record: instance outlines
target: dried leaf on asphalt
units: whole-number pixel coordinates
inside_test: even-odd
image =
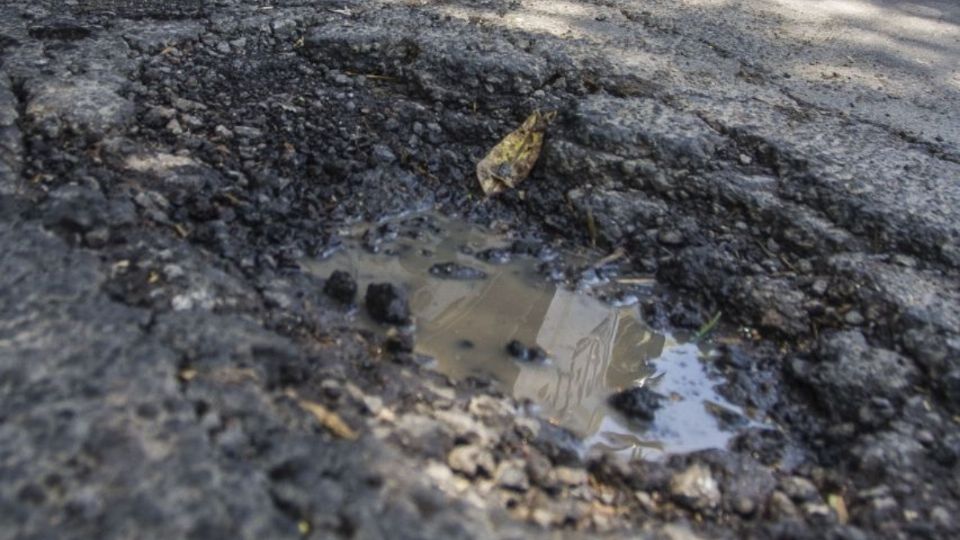
[[[545,128],[556,115],[555,111],[544,113],[537,111],[530,115],[520,127],[506,136],[477,164],[477,176],[484,193],[489,196],[515,187],[529,175],[541,152]]]
[[[837,515],[837,519],[840,524],[845,524],[849,521],[849,516],[843,496],[839,494],[830,494],[828,497],[828,503],[833,509]]]
[[[298,400],[300,407],[314,416],[317,420],[321,424],[334,434],[339,437],[350,440],[354,440],[358,438],[358,434],[343,421],[337,414],[318,403],[305,400]]]

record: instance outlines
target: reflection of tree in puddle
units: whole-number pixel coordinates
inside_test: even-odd
[[[607,442],[595,442],[591,449],[596,449],[606,453],[618,453],[627,452],[631,460],[643,458],[645,449],[661,452],[664,450],[664,445],[660,442],[643,440],[632,434],[609,431],[602,431],[599,436]]]
[[[418,290],[414,310],[419,314],[431,314],[430,318],[420,315],[419,349],[437,357],[442,370],[457,376],[479,371],[493,374],[519,398],[528,398],[542,406],[546,415],[556,422],[583,436],[595,433],[607,412],[606,400],[611,392],[628,386],[651,372],[648,360],[660,356],[665,342],[664,336],[653,333],[636,318],[634,310],[610,308],[591,298],[568,291],[545,286],[534,287],[518,276],[500,272],[481,287],[464,286],[437,291],[432,284],[429,299]],[[512,339],[541,346],[550,354],[550,361],[543,365],[514,362],[504,354],[504,345]],[[475,346],[464,351],[456,342],[468,338]]]

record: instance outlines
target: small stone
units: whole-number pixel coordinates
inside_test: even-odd
[[[166,129],[170,132],[175,135],[179,135],[183,133],[183,129],[182,127],[176,118],[169,121],[166,125]]]
[[[556,521],[554,514],[548,510],[543,508],[537,508],[531,513],[531,518],[539,527],[546,528],[550,527],[550,525]]]
[[[204,123],[203,119],[195,115],[188,114],[184,114],[182,117],[183,123],[189,127],[195,129],[203,127]]]
[[[845,314],[844,319],[847,323],[854,326],[858,326],[863,324],[865,320],[863,315],[857,310],[851,310]]]
[[[678,231],[670,229],[660,230],[657,238],[660,243],[669,246],[678,246],[684,243],[683,235]]]
[[[509,354],[518,360],[529,362],[541,362],[546,360],[547,356],[546,352],[538,346],[528,347],[518,340],[511,340],[507,345],[506,349]]]
[[[945,508],[941,506],[935,506],[930,512],[930,520],[935,524],[946,529],[952,528],[954,521],[949,511]]]
[[[785,493],[776,490],[771,496],[769,500],[769,505],[771,512],[775,518],[796,518],[800,516],[800,513],[796,506]]]
[[[262,137],[262,131],[257,128],[246,126],[234,126],[233,132],[238,136],[249,139],[257,139]]]
[[[556,468],[554,472],[558,481],[569,486],[579,486],[587,483],[588,477],[587,472],[583,469],[562,466]]]
[[[367,309],[372,318],[379,322],[395,324],[405,324],[409,323],[410,313],[409,304],[406,293],[399,287],[390,283],[377,283],[368,285],[365,301]]]
[[[635,491],[635,497],[643,509],[648,512],[656,512],[658,506],[656,502],[653,498],[648,492],[644,491]]]
[[[526,473],[522,462],[513,461],[504,462],[499,465],[495,476],[497,485],[507,489],[523,492],[528,490],[530,486],[528,477]]]
[[[172,108],[160,106],[153,106],[144,114],[143,122],[147,125],[154,127],[159,127],[164,125],[176,116],[176,110]]]
[[[397,160],[396,156],[390,148],[390,147],[384,144],[377,144],[372,146],[371,153],[372,160],[376,163],[387,165]]]
[[[231,139],[233,136],[233,132],[224,126],[222,125],[217,125],[214,129],[214,134],[218,137],[222,139]]]
[[[509,403],[502,399],[487,395],[481,394],[471,398],[467,409],[469,413],[479,418],[511,417],[515,416],[516,410]]]
[[[778,488],[796,502],[808,502],[822,499],[821,498],[819,491],[815,485],[810,480],[797,476],[790,476],[780,481]]]
[[[494,471],[494,460],[490,452],[479,446],[473,445],[456,446],[448,455],[448,464],[451,469],[471,478],[481,474],[491,475]]]
[[[543,488],[548,489],[556,487],[556,478],[551,463],[548,458],[539,452],[533,451],[527,457],[525,470],[531,482]]]
[[[293,304],[293,300],[285,292],[274,290],[266,290],[263,294],[266,305],[269,307],[284,309],[289,309]]]
[[[337,270],[331,273],[325,284],[323,291],[328,296],[344,304],[350,304],[354,301],[357,291],[358,286],[355,280],[347,271]]]
[[[756,508],[754,501],[749,498],[744,496],[740,496],[735,499],[733,503],[733,510],[742,516],[747,516],[751,515],[755,512]]]
[[[836,518],[834,512],[828,505],[821,503],[806,503],[802,505],[803,513],[808,519],[823,522],[827,522],[834,521]]]
[[[612,395],[609,400],[610,405],[628,417],[645,421],[653,421],[656,410],[660,408],[662,397],[646,387],[634,387]]]
[[[828,282],[824,279],[818,279],[814,281],[811,287],[811,291],[815,294],[819,296],[823,296],[827,291],[829,286]]]
[[[100,248],[106,245],[110,239],[110,230],[106,227],[96,227],[84,234],[84,241],[86,245],[92,248]]]
[[[380,397],[374,396],[368,396],[364,395],[362,398],[364,405],[372,416],[378,416],[383,409],[383,401]]]
[[[668,524],[661,528],[657,537],[666,540],[701,540],[701,537],[694,533],[691,529],[684,525],[674,524]]]
[[[719,488],[708,467],[695,463],[682,472],[674,475],[670,482],[670,493],[680,503],[685,505],[694,510],[712,509],[719,504],[721,496]]]

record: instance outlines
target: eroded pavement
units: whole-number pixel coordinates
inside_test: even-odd
[[[531,537],[605,534],[616,537],[955,537],[960,526],[960,290],[958,8],[950,2],[837,1],[833,2],[609,1],[111,1],[12,1],[0,8],[0,536],[31,538]],[[343,229],[428,211],[507,231],[533,254],[576,253],[595,260],[621,249],[610,273],[657,278],[655,288],[627,283],[615,294],[638,297],[647,325],[695,332],[721,311],[725,337],[707,366],[726,378],[718,393],[760,421],[741,427],[726,447],[649,461],[583,456],[575,438],[483,377],[449,378],[380,330],[359,325],[353,312],[323,294],[325,276],[306,271],[306,263],[343,246]],[[517,190],[484,200],[475,181],[474,166],[491,146],[537,109],[558,112],[533,175]],[[582,263],[544,256],[546,278],[574,287],[584,277]],[[397,231],[373,224],[366,233],[373,244]]]

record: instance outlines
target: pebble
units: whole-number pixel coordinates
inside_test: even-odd
[[[497,485],[507,489],[523,492],[528,490],[530,486],[529,479],[521,461],[508,461],[500,464],[497,468],[495,477]]]
[[[547,528],[556,521],[554,514],[548,510],[543,508],[538,508],[532,511],[531,518],[535,524],[543,528]]]
[[[373,162],[386,165],[394,162],[397,158],[389,146],[382,144],[377,144],[372,146],[371,155]]]
[[[844,319],[847,323],[854,326],[858,326],[863,324],[865,320],[863,315],[859,311],[855,310],[851,310],[845,314]]]
[[[229,139],[233,137],[233,132],[224,126],[222,125],[217,125],[214,129],[215,135],[223,139]]]
[[[679,231],[667,229],[668,230],[661,230],[658,234],[657,238],[660,243],[669,246],[678,246],[684,244],[684,237]]]
[[[679,502],[694,510],[712,509],[719,504],[721,497],[719,488],[708,467],[700,464],[694,464],[683,471],[673,476],[670,482],[670,494]]]
[[[797,476],[790,476],[780,481],[779,485],[779,489],[787,495],[794,501],[799,502],[807,502],[821,499],[819,491],[815,485],[810,480]]]
[[[609,400],[610,405],[622,413],[629,417],[645,421],[652,421],[655,416],[656,410],[660,408],[662,397],[646,387],[634,387],[612,395]]]
[[[183,129],[179,122],[174,118],[169,121],[166,125],[166,129],[170,132],[175,135],[179,135],[183,133]]]
[[[800,513],[796,506],[786,494],[781,491],[775,491],[771,496],[769,500],[769,506],[772,516],[777,519],[790,518],[796,518],[800,516]]]
[[[734,511],[742,516],[748,516],[753,514],[756,509],[755,503],[749,498],[744,496],[740,496],[735,499],[733,505]]]
[[[337,270],[331,273],[324,286],[323,292],[328,296],[341,303],[346,304],[350,304],[354,302],[358,287],[356,282],[352,276],[347,272],[342,270]]]
[[[586,484],[588,477],[586,470],[575,468],[562,466],[556,468],[554,472],[558,481],[565,485],[574,486]]]
[[[529,362],[541,362],[547,359],[547,355],[545,351],[538,346],[527,347],[521,342],[517,340],[512,340],[507,345],[506,349],[509,354],[518,360]]]
[[[452,470],[473,478],[479,474],[484,474],[491,475],[494,471],[494,459],[490,452],[480,446],[474,445],[465,445],[455,447],[448,455],[448,465]]]
[[[246,126],[239,125],[234,127],[233,132],[237,135],[249,139],[256,139],[262,137],[262,131],[257,128]]]
[[[409,303],[405,291],[396,285],[389,283],[375,283],[368,286],[365,299],[366,307],[372,318],[379,322],[395,324],[408,324],[410,316]]]

